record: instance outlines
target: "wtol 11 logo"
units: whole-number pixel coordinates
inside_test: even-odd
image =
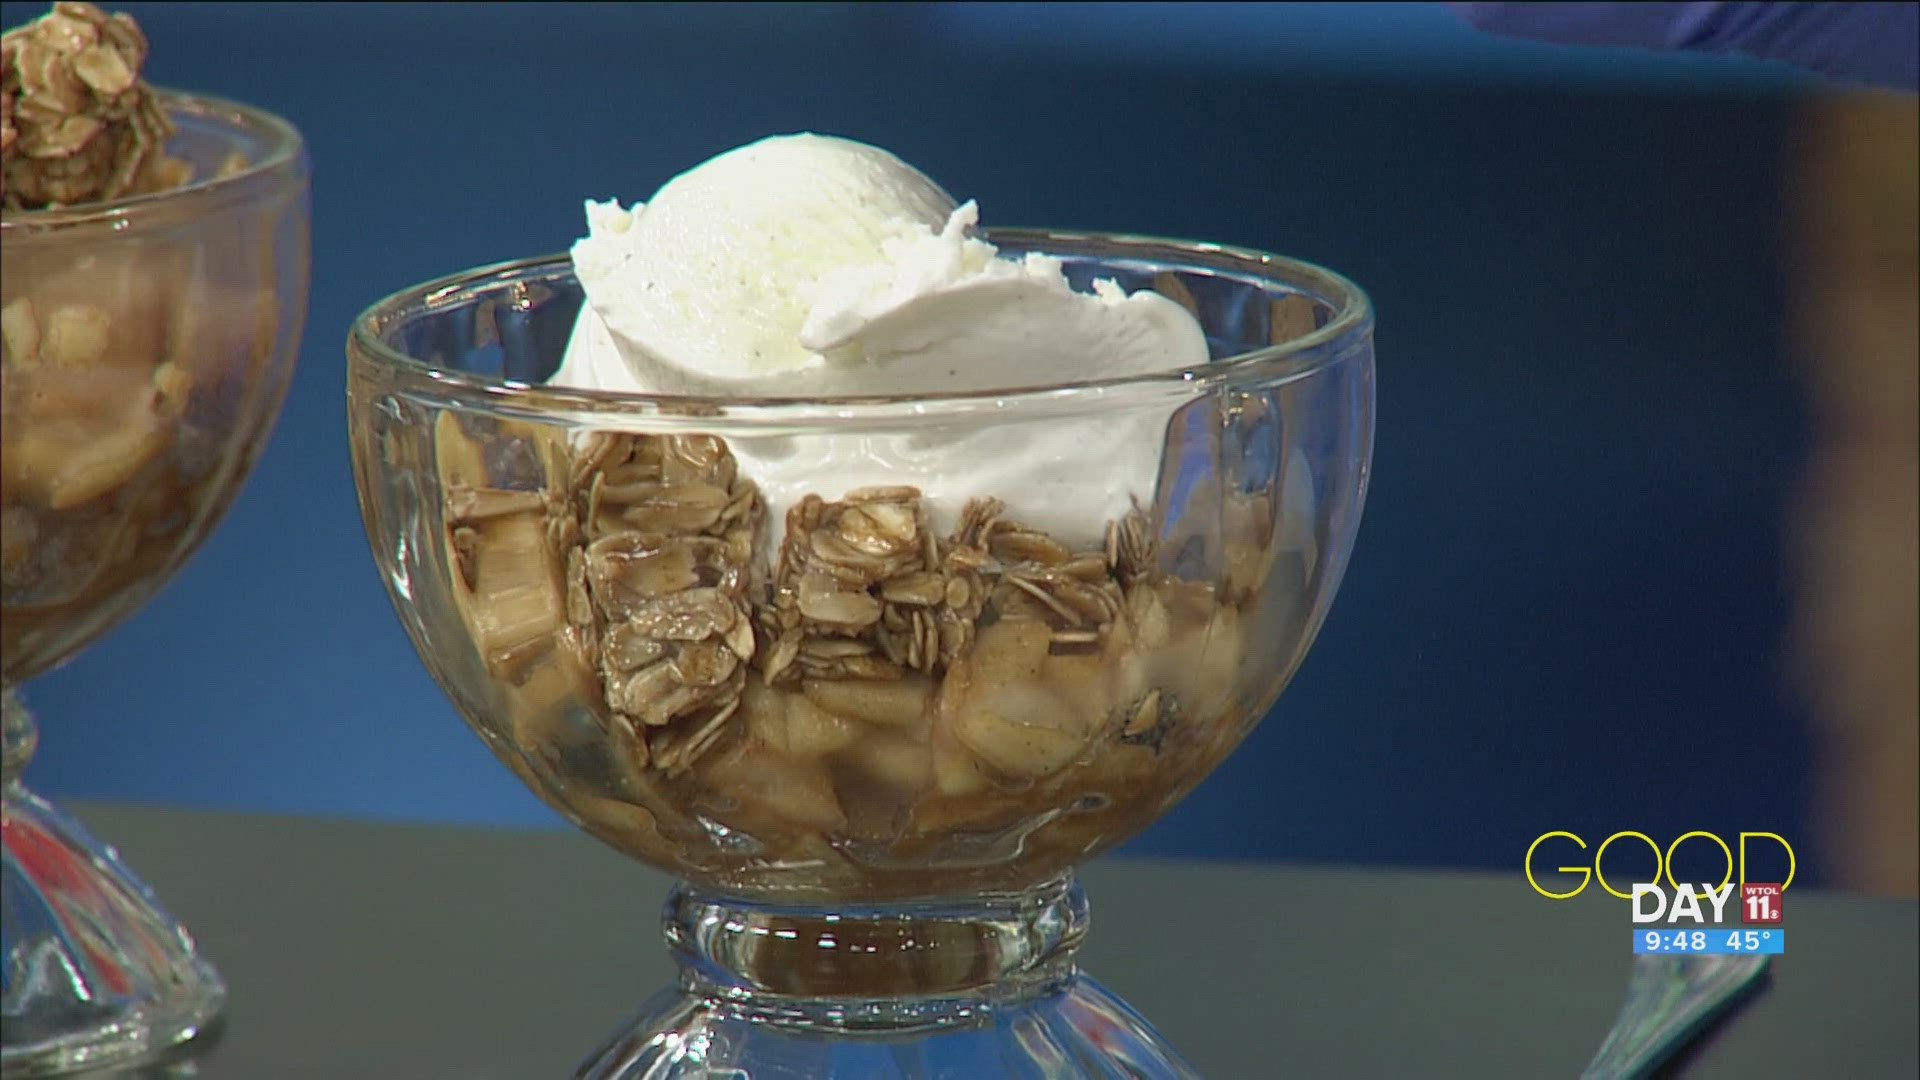
[[[1566,900],[1580,895],[1591,881],[1597,881],[1606,892],[1630,903],[1634,954],[1778,954],[1784,952],[1784,894],[1794,875],[1796,860],[1791,844],[1772,832],[1740,832],[1737,841],[1738,852],[1718,835],[1700,830],[1684,833],[1663,849],[1643,832],[1623,831],[1612,834],[1594,852],[1592,865],[1555,866],[1558,873],[1579,875],[1579,883],[1562,892],[1551,891],[1536,877],[1536,858],[1550,841],[1570,842],[1583,850],[1588,846],[1580,836],[1563,830],[1543,834],[1528,847],[1525,864],[1527,880],[1536,891],[1549,899]],[[1608,848],[1621,840],[1639,840],[1652,851],[1655,863],[1650,881],[1632,881],[1629,892],[1621,892],[1610,884],[1602,865]],[[1683,843],[1696,839],[1712,840],[1725,856],[1725,873],[1718,885],[1677,882],[1674,857]],[[1748,875],[1749,842],[1757,840],[1772,841],[1786,855],[1785,873],[1780,881],[1751,881]],[[1739,899],[1730,924],[1727,908],[1737,893]]]

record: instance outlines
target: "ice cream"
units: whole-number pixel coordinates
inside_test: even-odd
[[[1205,363],[1209,354],[1199,325],[1181,305],[1150,290],[1129,294],[1110,280],[1076,292],[1056,259],[1034,254],[1012,260],[973,235],[979,212],[972,201],[958,206],[932,181],[888,152],[846,139],[801,134],[772,137],[723,153],[667,183],[647,204],[587,203],[589,234],[571,252],[587,301],[554,384],[617,391],[731,397],[927,394],[1006,389],[1173,370]],[[1095,536],[1137,501],[1151,500],[1161,461],[1167,410],[1138,409],[1011,422],[930,422],[896,434],[733,436],[732,451],[761,488],[774,522],[807,491],[829,496],[872,485],[913,485],[925,492],[936,523],[947,524],[971,497],[1021,495],[1022,514],[1037,528],[1069,536]]]

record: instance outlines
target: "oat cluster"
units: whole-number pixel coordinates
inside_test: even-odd
[[[938,677],[970,646],[983,611],[991,601],[997,613],[1026,608],[1051,625],[1050,642],[1063,651],[1095,647],[1122,610],[1120,583],[1137,573],[1147,554],[1137,514],[1126,527],[1129,544],[1109,543],[1107,552],[1074,552],[1048,536],[1001,517],[1005,505],[996,498],[970,500],[953,535],[941,538],[929,527],[920,492],[912,486],[858,489],[835,503],[810,494],[789,512],[769,603],[761,609],[761,633],[770,644],[764,670],[769,685],[795,688],[805,678],[898,680],[911,671]]]
[[[640,437],[600,432],[571,460],[568,488],[548,494],[561,505],[551,533],[565,555],[567,640],[580,661],[599,676],[605,706],[636,735],[633,751],[653,767],[678,772],[706,748],[737,709],[756,649],[748,594],[754,535],[764,511],[756,488],[737,474],[732,457],[720,440],[709,436]]]
[[[163,151],[174,129],[152,88],[139,76],[148,54],[148,41],[131,17],[121,12],[110,16],[92,4],[62,0],[46,16],[0,35],[0,199],[7,210],[30,210],[121,198],[176,186],[187,178],[188,166]]]

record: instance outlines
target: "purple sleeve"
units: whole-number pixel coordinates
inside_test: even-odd
[[[1451,5],[1469,24],[1499,35],[1565,44],[1734,53],[1790,63],[1834,80],[1913,90],[1920,84],[1920,3],[1824,2],[1736,2],[1546,3],[1455,3]]]

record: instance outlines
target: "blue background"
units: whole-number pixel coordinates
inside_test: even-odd
[[[673,173],[761,134],[813,128],[883,144],[984,209],[988,221],[1208,238],[1277,250],[1338,268],[1370,289],[1379,310],[1379,422],[1374,486],[1349,575],[1319,642],[1277,710],[1202,788],[1131,846],[1132,852],[1515,869],[1539,833],[1770,829],[1794,839],[1807,881],[1819,880],[1820,849],[1808,834],[1808,720],[1785,680],[1784,518],[1806,439],[1797,385],[1782,343],[1782,164],[1799,77],[1757,63],[1533,46],[1477,35],[1436,4],[688,7],[129,4],[153,41],[152,79],[266,105],[304,130],[315,162],[313,284],[306,348],[273,443],[225,524],[156,602],[27,693],[44,726],[30,781],[50,795],[424,820],[559,825],[463,727],[404,639],[374,572],[359,520],[345,445],[342,339],[354,314],[392,289],[477,264],[563,249],[582,229],[583,197],[642,199]],[[8,26],[45,9],[5,4]]]

